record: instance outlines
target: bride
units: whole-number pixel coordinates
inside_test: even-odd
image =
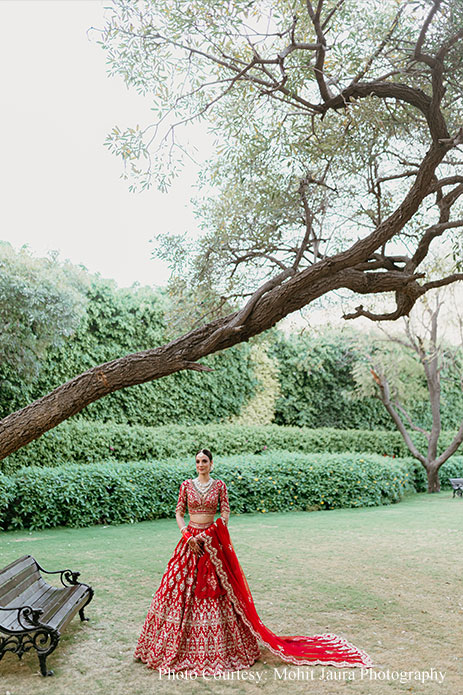
[[[210,450],[202,449],[196,456],[197,477],[181,483],[176,511],[176,519],[182,535],[167,566],[159,587],[155,593],[133,656],[161,673],[185,671],[185,675],[212,675],[249,667],[260,657],[259,642],[287,663],[312,665],[319,664],[342,667],[372,667],[372,661],[368,655],[337,635],[325,634],[310,636],[278,636],[265,627],[257,614],[247,582],[234,550],[227,528],[230,512],[226,483],[209,475],[214,466]],[[187,506],[190,519],[188,526],[183,522]],[[218,504],[221,516],[214,522]]]

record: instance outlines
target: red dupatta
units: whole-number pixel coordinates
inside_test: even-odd
[[[205,554],[199,559],[204,561],[198,567],[198,583],[200,587],[205,585],[213,567],[221,585],[221,589],[215,595],[225,591],[239,614],[257,638],[272,652],[280,657],[283,661],[298,665],[303,664],[312,665],[316,664],[343,667],[352,667],[356,666],[368,668],[373,666],[372,660],[366,652],[357,648],[346,640],[336,635],[327,633],[310,636],[277,636],[263,624],[257,613],[248,584],[235,552],[227,527],[220,518],[203,532],[205,549],[209,557]]]

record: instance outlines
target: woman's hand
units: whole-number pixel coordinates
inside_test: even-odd
[[[202,547],[202,545],[203,539],[197,539],[197,538],[193,536],[188,540],[188,544],[191,550],[195,556],[200,557],[203,555],[204,551]]]

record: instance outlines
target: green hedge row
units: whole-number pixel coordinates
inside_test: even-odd
[[[0,475],[0,526],[4,529],[40,529],[63,525],[74,527],[105,523],[125,523],[173,516],[180,484],[184,479],[195,475],[194,463],[187,464],[176,459],[162,462],[103,463],[84,466],[70,464],[52,468],[27,467],[10,476]],[[415,491],[422,489],[422,479],[413,459],[393,459],[377,455],[349,453],[309,455],[285,451],[275,451],[257,455],[236,455],[217,459],[213,475],[224,480],[228,488],[232,513],[246,513],[300,510],[312,510],[381,505],[399,501],[405,490]],[[442,481],[463,472],[463,456],[442,467]]]
[[[332,428],[315,429],[273,425],[200,424],[186,425],[167,425],[159,427],[131,426],[80,420],[70,420],[49,431],[37,440],[2,461],[0,470],[8,474],[24,466],[34,465],[51,467],[69,462],[86,464],[105,460],[117,462],[148,460],[163,460],[167,458],[181,458],[193,459],[199,448],[209,448],[214,456],[251,453],[276,450],[298,451],[306,453],[328,452],[332,453],[353,452],[373,453],[391,456],[409,457],[409,453],[399,433],[395,432],[368,430],[340,430]],[[444,432],[441,437],[441,447],[447,446],[453,438],[453,432]],[[414,438],[419,448],[425,451],[426,445],[423,435],[417,434]]]
[[[394,344],[395,357],[400,363],[400,380],[405,384],[410,398],[403,404],[416,424],[428,430],[433,425],[429,399],[423,399],[424,372],[419,368],[411,369],[405,365],[410,363],[410,350],[380,338],[346,325],[346,326],[286,335],[280,331],[275,331],[274,338],[271,342],[269,354],[278,364],[281,392],[276,404],[274,420],[275,424],[311,427],[323,426],[344,429],[368,429],[395,430],[395,425],[378,397],[372,397],[375,390],[371,388],[371,395],[355,396],[362,372],[372,388],[374,384],[368,368],[367,355],[375,355],[374,361],[380,363]],[[459,428],[463,404],[463,394],[460,382],[462,351],[457,351],[456,362],[444,359],[441,377],[441,412],[442,428],[450,430]],[[391,364],[391,355],[384,364]]]
[[[70,379],[94,366],[132,353],[162,345],[172,338],[167,329],[165,311],[168,300],[167,290],[145,287],[117,288],[115,282],[87,274],[86,311],[76,331],[57,347],[49,348],[37,374],[26,379],[5,360],[0,361],[0,419],[12,412],[27,405]],[[81,417],[93,421],[105,421],[156,426],[172,422],[217,422],[239,413],[254,393],[257,382],[250,354],[250,344],[242,343],[227,350],[206,356],[202,362],[212,368],[212,372],[181,371],[151,382],[140,384],[114,392],[92,403],[83,410]]]

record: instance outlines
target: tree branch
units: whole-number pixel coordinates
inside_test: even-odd
[[[389,413],[412,455],[424,465],[426,464],[426,459],[419,451],[410,436],[400,416],[391,403],[389,386],[387,381],[383,376],[382,378],[371,368],[372,375],[379,388],[380,397],[388,413]]]
[[[314,68],[315,77],[317,82],[322,99],[327,103],[333,96],[329,88],[326,83],[324,76],[324,63],[326,51],[326,41],[320,21],[320,17],[322,2],[322,0],[318,0],[317,9],[314,11],[311,0],[306,0],[307,11],[314,27],[317,38],[318,46],[316,54],[316,60]]]
[[[449,446],[436,460],[436,465],[435,463],[437,469],[455,453],[463,442],[463,420],[457,433]]]

